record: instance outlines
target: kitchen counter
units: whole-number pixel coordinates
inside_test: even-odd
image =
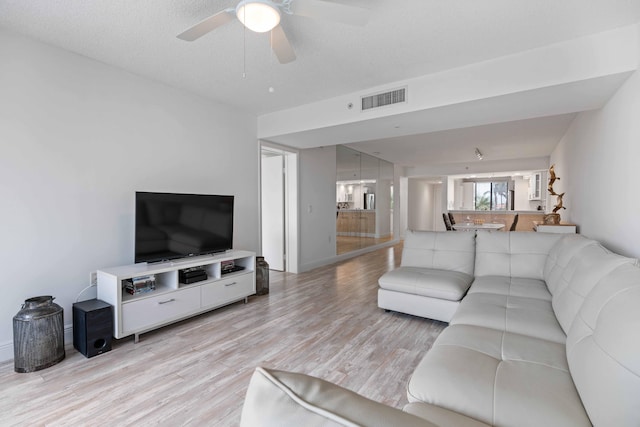
[[[498,211],[466,210],[450,210],[447,211],[456,214],[469,214],[492,215],[527,214],[535,214],[544,215],[544,211],[536,210],[518,210]]]
[[[489,223],[504,224],[503,231],[508,231],[513,223],[515,215],[518,214],[518,222],[516,227],[516,231],[533,231],[535,222],[542,221],[545,214],[544,211],[531,210],[525,211],[482,211],[460,210],[451,210],[456,223],[467,223],[476,220],[480,220]]]

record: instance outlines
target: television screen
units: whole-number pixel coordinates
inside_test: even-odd
[[[135,262],[153,262],[191,256],[221,252],[232,249],[233,237],[233,216],[234,196],[141,192],[136,192],[135,215]]]

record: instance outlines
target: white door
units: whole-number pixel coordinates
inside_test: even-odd
[[[285,189],[284,184],[284,155],[263,148],[261,166],[261,184],[262,234],[262,254],[269,265],[269,269],[285,271],[285,223],[284,200]]]

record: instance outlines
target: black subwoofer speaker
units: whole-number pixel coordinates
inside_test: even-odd
[[[100,300],[94,299],[73,304],[73,339],[74,347],[85,356],[89,358],[111,350],[113,322],[112,306]]]

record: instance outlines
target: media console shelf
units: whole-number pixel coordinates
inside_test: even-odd
[[[243,299],[246,304],[248,296],[256,294],[255,279],[255,253],[250,251],[232,250],[222,254],[187,258],[155,264],[143,263],[97,270],[97,298],[114,306],[113,336],[118,339],[133,335],[137,344],[140,334],[195,315],[221,307]],[[129,280],[150,277],[155,279],[155,289],[133,295],[127,292],[126,287]],[[206,271],[207,279],[189,284],[179,283],[179,270],[200,267]],[[226,267],[231,261],[236,268],[227,274],[223,270],[223,263]]]

